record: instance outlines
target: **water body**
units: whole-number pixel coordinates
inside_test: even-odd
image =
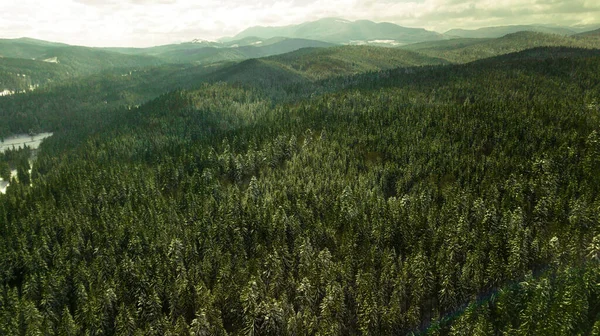
[[[42,141],[47,138],[54,134],[50,132],[47,132],[34,135],[20,134],[13,136],[8,137],[3,140],[5,141],[0,141],[0,153],[2,153],[9,149],[16,149],[23,148],[26,146],[30,147],[33,150],[37,150]],[[9,181],[5,181],[0,177],[0,193],[4,194],[6,193],[6,189],[9,185]],[[11,170],[11,178],[17,175],[17,170]],[[30,159],[30,166],[33,166],[33,162]]]

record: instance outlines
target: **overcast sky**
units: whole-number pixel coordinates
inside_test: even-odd
[[[94,46],[148,46],[188,41],[196,38],[213,40],[223,36],[231,36],[248,27],[258,25],[274,26],[294,24],[326,17],[338,17],[352,20],[367,19],[379,22],[386,21],[409,27],[420,27],[441,32],[454,28],[478,28],[484,26],[537,23],[567,25],[600,24],[600,0],[365,0],[234,0],[228,1],[206,0],[1,0],[2,4],[0,11],[0,38],[29,37],[72,44]]]

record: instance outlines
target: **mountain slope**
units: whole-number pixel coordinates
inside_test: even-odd
[[[320,41],[304,39],[295,39],[276,37],[267,39],[254,37],[245,38],[224,43],[216,42],[192,42],[139,49],[109,48],[107,50],[125,53],[132,55],[145,55],[155,57],[170,63],[185,63],[204,64],[228,61],[235,61],[268,56],[285,53],[308,47],[329,47],[335,45],[330,43]]]
[[[371,21],[363,20],[354,22],[335,18],[327,18],[311,22],[307,22],[302,24],[282,27],[255,27],[249,28],[236,35],[233,39],[240,39],[254,36],[264,38],[270,38],[279,36],[293,38],[297,38],[312,39],[335,43],[346,44],[358,41],[362,41],[366,42],[374,40],[392,40],[401,43],[410,43],[444,39],[443,35],[423,29],[402,27],[391,23],[376,23]]]
[[[70,73],[71,69],[60,64],[55,64],[25,59],[13,58],[0,58],[0,92],[4,91],[19,92],[29,90],[38,86],[41,86],[54,81],[59,81],[67,79],[71,77]]]
[[[0,40],[0,91],[4,95],[28,90],[51,83],[118,69],[124,72],[147,67],[156,67],[166,62],[158,58],[146,55],[125,54],[96,48],[82,47],[25,38],[18,39]]]
[[[453,37],[468,38],[496,38],[504,36],[508,34],[516,33],[522,31],[537,32],[542,33],[562,35],[571,35],[576,34],[576,31],[563,27],[554,27],[531,25],[512,25],[508,26],[486,27],[473,30],[457,29],[453,29],[446,32],[445,35]]]
[[[573,38],[584,41],[588,41],[590,43],[595,43],[596,45],[600,45],[600,29],[596,29],[596,30],[586,32],[574,35],[573,34]]]
[[[21,91],[32,86],[43,85],[51,82],[118,69],[137,69],[145,67],[153,67],[166,63],[155,57],[143,55],[130,55],[94,48],[67,45],[63,44],[23,38],[22,39],[0,40],[0,90]]]
[[[399,49],[365,46],[341,46],[329,48],[307,48],[285,54],[247,61],[219,70],[208,76],[211,81],[224,81],[232,83],[243,83],[273,91],[280,89],[286,89],[286,86],[313,82],[336,77],[349,76],[361,73],[397,68],[431,65],[439,65],[448,63],[441,59]]]
[[[143,55],[127,55],[98,48],[82,47],[25,38],[19,39],[6,39],[0,40],[0,56],[8,58],[17,58],[55,63],[60,63],[71,68],[72,71],[79,73],[87,74],[111,68],[128,67],[135,67],[154,66],[162,63],[161,61],[155,58]]]
[[[77,128],[92,130],[99,128],[106,122],[104,115],[107,111],[125,106],[137,106],[160,95],[178,88],[187,88],[196,87],[206,80],[207,76],[226,65],[195,66],[175,64],[137,69],[126,69],[107,71],[87,76],[71,77],[65,72],[49,75],[53,79],[31,92],[21,93],[0,98],[0,137],[40,130],[62,131]],[[34,67],[35,73],[30,77],[15,77],[22,81],[7,81],[6,83],[17,86],[18,90],[28,90],[31,78],[36,78],[49,69]],[[41,64],[60,68],[61,64]],[[0,70],[0,83],[6,82]],[[28,61],[38,65],[42,62]],[[4,61],[0,58],[0,67]],[[0,85],[0,92],[4,91]],[[22,62],[27,60],[16,60]]]
[[[364,72],[384,70],[394,68],[445,64],[444,60],[398,49],[364,46],[344,46],[325,49],[304,49],[296,52],[270,57],[264,60],[267,62],[280,64],[280,66],[292,69],[301,73],[308,78],[316,80],[337,76],[346,76]]]
[[[589,31],[581,33],[574,35],[574,37],[584,37],[582,38],[589,37],[596,37],[600,36],[600,29],[596,29],[596,30]]]
[[[69,45],[27,38],[19,38],[17,39],[0,39],[0,57],[31,59],[37,59],[42,57],[54,48],[65,47]]]
[[[402,49],[416,51],[425,55],[442,58],[455,63],[463,63],[485,58],[516,52],[532,48],[546,46],[558,46],[584,48],[600,48],[600,44],[592,39],[586,38],[579,38],[532,32],[518,32],[494,39],[460,39],[445,41],[415,44],[401,47]]]
[[[195,47],[188,48],[174,49],[164,52],[156,54],[156,56],[168,62],[183,63],[194,63],[203,64],[227,61],[237,61],[246,59],[263,57],[291,52],[302,48],[313,47],[330,47],[334,44],[319,41],[302,39],[288,39],[274,38],[269,40],[262,40],[252,45],[226,47],[203,47],[199,48]]]

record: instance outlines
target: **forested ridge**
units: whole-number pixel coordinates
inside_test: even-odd
[[[402,68],[313,81],[292,79],[280,88],[250,69],[259,61],[245,62],[241,78],[238,67],[223,72],[222,80],[164,94],[138,107],[114,105],[87,115],[43,142],[31,174],[31,184],[15,181],[0,198],[0,335],[356,335],[428,334],[433,335],[600,335],[600,55],[594,49],[540,48],[467,64]],[[59,125],[59,107],[47,109],[55,119],[37,125]]]

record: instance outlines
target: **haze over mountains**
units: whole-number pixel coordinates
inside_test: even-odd
[[[363,43],[367,43],[379,40],[388,40],[398,44],[402,44],[426,41],[431,41],[444,39],[444,36],[438,33],[419,28],[408,28],[390,23],[377,23],[367,20],[355,21],[351,21],[335,18],[326,18],[320,20],[282,27],[254,27],[246,29],[230,39],[238,39],[256,36],[254,37],[268,38],[280,36],[284,37],[312,39],[342,44]],[[225,37],[224,41],[231,40]]]
[[[437,335],[600,335],[600,30],[573,27],[507,26],[440,33],[388,23],[324,19],[286,27],[254,27],[218,41],[199,40],[145,48],[93,48],[29,39],[0,40],[0,141],[17,134],[21,140],[46,131],[51,135],[36,149],[5,146],[0,150],[0,335]]]
[[[452,30],[444,34],[417,28],[408,28],[389,23],[376,23],[369,21],[352,21],[335,18],[327,18],[302,24],[282,27],[254,27],[246,29],[235,36],[217,41],[194,40],[189,42],[144,48],[96,48],[77,46],[25,38],[0,40],[0,95],[5,96],[49,87],[50,92],[74,80],[78,83],[90,82],[99,83],[91,90],[84,90],[88,96],[93,92],[108,91],[120,88],[121,93],[114,95],[95,95],[94,106],[100,107],[99,103],[136,105],[173,86],[192,87],[198,83],[222,81],[233,83],[253,83],[274,90],[283,83],[308,83],[335,77],[402,67],[463,63],[538,47],[598,48],[600,41],[598,30],[575,33],[585,28],[528,25],[482,28],[474,31]],[[152,78],[164,78],[161,82],[152,82]],[[264,76],[255,76],[259,71]],[[107,81],[100,78],[112,78]]]
[[[415,28],[407,28],[392,24],[328,18],[293,26],[249,28],[234,37],[213,41],[194,40],[190,42],[145,48],[95,48],[69,45],[26,38],[0,40],[0,96],[33,91],[51,95],[72,90],[72,84],[80,88],[79,94],[69,94],[74,102],[85,97],[91,110],[100,110],[106,106],[138,105],[173,87],[189,88],[201,83],[222,81],[266,88],[270,94],[285,95],[285,85],[301,85],[308,87],[316,82],[342,76],[350,76],[371,71],[469,62],[538,47],[598,48],[600,44],[598,30],[574,34],[582,28],[523,26],[491,27],[472,31],[452,31],[454,35],[483,36],[479,38],[462,38]],[[28,132],[16,116],[11,132]],[[95,83],[88,88],[84,83]],[[59,125],[52,122],[50,129]]]
[[[486,27],[473,30],[457,29],[451,29],[444,34],[449,37],[472,38],[495,38],[505,36],[505,35],[522,31],[536,32],[568,36],[569,35],[573,35],[581,32],[580,29],[568,27],[547,26],[535,25],[512,25],[508,26]]]

